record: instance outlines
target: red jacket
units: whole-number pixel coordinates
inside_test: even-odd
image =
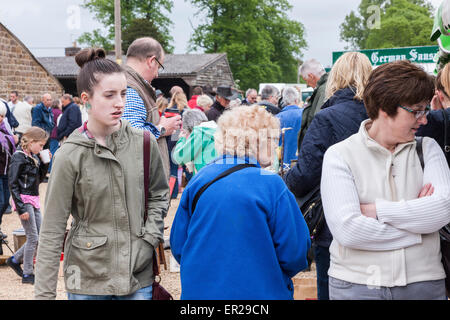
[[[200,95],[193,95],[189,101],[188,102],[188,106],[192,109],[197,106],[197,97]]]

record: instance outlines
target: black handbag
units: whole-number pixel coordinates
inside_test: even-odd
[[[317,187],[311,190],[308,194],[301,198],[296,198],[299,207],[303,215],[305,221],[308,227],[311,239],[314,240],[316,236],[323,228],[325,224],[325,218],[322,203],[320,189],[320,184]]]

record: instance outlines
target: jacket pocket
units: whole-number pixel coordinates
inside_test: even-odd
[[[70,254],[68,257],[67,267],[76,266],[80,271],[81,279],[85,278],[89,278],[89,279],[109,276],[110,260],[110,255],[112,254],[107,243],[107,236],[100,235],[96,236],[86,235],[74,235],[71,242]]]
[[[152,263],[151,265],[154,250],[153,246],[148,242],[142,238],[137,238],[136,243],[137,244],[136,253],[135,264],[133,270],[133,274],[136,274],[147,269],[148,267],[152,268]]]

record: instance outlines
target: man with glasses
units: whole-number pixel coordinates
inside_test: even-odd
[[[137,38],[129,47],[127,53],[127,60],[125,68],[127,79],[127,87],[125,108],[123,118],[130,122],[133,127],[150,131],[157,138],[160,152],[163,159],[164,169],[168,180],[170,176],[170,172],[169,157],[166,138],[170,136],[173,132],[181,127],[181,116],[179,115],[170,118],[160,117],[156,103],[156,94],[154,89],[151,85],[152,80],[158,77],[158,74],[164,70],[163,64],[165,56],[163,48],[157,40],[149,37]]]

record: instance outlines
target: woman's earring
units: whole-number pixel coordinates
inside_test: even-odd
[[[87,109],[91,109],[92,107],[90,103],[88,102],[85,103],[85,108]]]

